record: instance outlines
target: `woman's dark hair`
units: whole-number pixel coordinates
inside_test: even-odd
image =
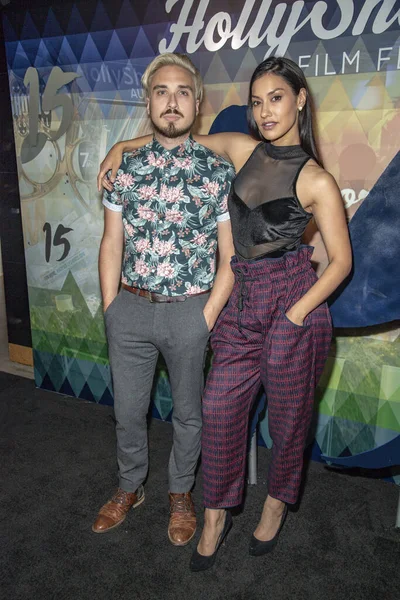
[[[302,87],[306,90],[307,97],[305,105],[298,116],[300,143],[303,149],[322,167],[323,164],[315,139],[313,118],[314,119],[313,101],[310,92],[304,73],[297,64],[289,59],[281,57],[269,57],[257,66],[251,78],[249,89],[247,116],[248,125],[252,134],[256,139],[263,140],[253,116],[252,107],[252,90],[254,82],[263,76],[269,73],[273,73],[283,78],[291,88],[297,97]]]

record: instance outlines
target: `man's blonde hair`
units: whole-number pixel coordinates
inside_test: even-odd
[[[151,96],[150,95],[151,81],[156,72],[162,67],[175,65],[185,69],[191,73],[194,84],[196,101],[197,100],[201,103],[203,96],[203,82],[199,72],[192,62],[186,55],[177,53],[164,53],[155,58],[147,67],[141,79],[142,86],[147,97]]]

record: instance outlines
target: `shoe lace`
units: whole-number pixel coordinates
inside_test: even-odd
[[[190,496],[186,495],[183,495],[178,497],[174,497],[170,509],[171,513],[179,512],[184,513],[189,512],[192,510],[192,506]]]
[[[112,498],[112,502],[123,505],[127,504],[127,493],[120,489],[118,489],[114,496]]]

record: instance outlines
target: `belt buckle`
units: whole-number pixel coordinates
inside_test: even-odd
[[[147,296],[150,303],[153,303],[152,294],[152,292],[148,290],[147,291]]]

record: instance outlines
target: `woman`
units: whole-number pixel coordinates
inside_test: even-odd
[[[237,173],[228,199],[236,255],[232,259],[235,282],[233,291],[212,332],[213,365],[208,377],[203,402],[202,462],[203,468],[205,516],[203,533],[189,565],[193,571],[206,570],[214,564],[218,549],[233,523],[228,509],[241,504],[244,484],[249,412],[262,382],[268,397],[270,435],[274,441],[268,478],[268,493],[259,522],[250,541],[249,554],[261,555],[271,551],[275,546],[287,513],[287,505],[297,502],[301,477],[305,444],[312,416],[314,391],[327,357],[331,338],[331,321],[325,301],[345,278],[351,269],[351,253],[345,216],[340,192],[332,176],[323,169],[314,138],[311,99],[304,75],[300,68],[288,59],[271,57],[261,63],[251,77],[248,105],[248,122],[255,139],[239,134],[217,134],[210,136],[194,136],[195,140],[232,161]],[[328,254],[329,264],[318,280],[311,265],[312,247],[301,246],[301,237],[312,216],[316,221]],[[146,143],[146,137],[132,142],[123,142],[123,150],[129,150]]]

